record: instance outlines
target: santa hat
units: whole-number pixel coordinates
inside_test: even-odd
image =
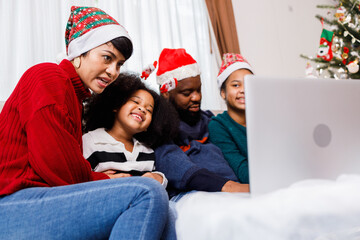
[[[156,74],[157,82],[161,87],[167,86],[171,86],[171,89],[166,89],[169,91],[177,86],[177,82],[190,77],[194,77],[200,75],[200,69],[197,63],[183,48],[175,49],[170,49],[166,48],[161,51],[158,63],[158,70]]]
[[[252,67],[250,65],[247,61],[242,55],[233,53],[226,53],[223,55],[223,59],[221,67],[218,74],[217,79],[218,87],[221,88],[221,86],[226,79],[235,71],[239,69],[247,69],[253,73]]]
[[[92,49],[119,37],[125,37],[131,40],[126,29],[117,22],[117,21],[100,9],[93,7],[82,7],[72,6],[70,16],[66,26],[65,37],[66,50],[67,54],[67,59],[71,60]]]

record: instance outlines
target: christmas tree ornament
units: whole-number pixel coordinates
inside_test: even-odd
[[[335,17],[339,20],[337,21],[343,22],[345,19],[345,15],[346,11],[345,7],[341,6],[336,10]]]
[[[314,74],[314,69],[310,63],[308,61],[305,69],[305,74],[306,78],[316,78],[316,76]]]
[[[330,74],[327,70],[323,69],[320,74],[320,77],[323,78],[330,78]]]
[[[341,67],[340,67],[337,72],[338,72],[338,75],[339,79],[347,79],[348,77],[347,70]]]
[[[174,79],[170,79],[163,83],[160,87],[160,93],[165,93],[170,91],[176,88],[178,84],[178,82],[176,78],[172,78]]]
[[[332,46],[332,50],[334,54],[338,53],[338,52],[341,48],[339,37],[335,36],[333,37]]]
[[[333,78],[337,80],[339,80],[339,77],[337,72],[337,68],[331,68],[331,70],[333,73]]]
[[[342,38],[339,39],[340,45],[340,47],[343,47],[344,45],[344,39]]]
[[[355,31],[358,31],[359,27],[359,15],[355,14],[353,18],[354,20],[354,27]]]
[[[150,64],[142,70],[142,73],[141,78],[144,80],[146,80],[152,72],[156,69],[157,64],[157,60],[156,62],[155,60],[153,64]]]
[[[349,14],[347,15],[346,16],[342,22],[344,24],[349,24],[351,21],[351,15]]]
[[[322,70],[321,65],[317,65],[316,68],[316,74],[317,76],[321,76],[321,75],[323,71],[323,68]]]
[[[327,61],[331,61],[331,60],[333,57],[333,53],[331,48],[332,46],[332,41],[334,33],[334,32],[327,30],[323,28],[320,40],[320,45],[318,51],[317,57],[322,58]]]
[[[333,52],[334,53],[338,52],[340,48],[340,44],[338,43],[334,44],[333,42],[332,47],[333,48],[331,48]]]
[[[358,59],[355,60],[348,63],[350,64],[346,64],[348,65],[346,66],[349,72],[352,73],[357,73],[359,70]]]
[[[359,54],[357,54],[359,53],[355,51],[351,51],[350,54],[350,56],[354,56],[355,57],[360,58]]]
[[[345,73],[340,73],[340,74],[339,78],[342,79],[348,79],[348,74],[344,72]]]
[[[349,50],[347,47],[344,47],[343,50],[343,52],[341,56],[343,60],[344,61],[342,61],[344,65],[345,65],[349,55],[348,56]]]

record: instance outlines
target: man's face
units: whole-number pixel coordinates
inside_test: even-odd
[[[178,111],[180,118],[184,121],[193,126],[200,118],[200,108],[202,95],[201,94],[201,82],[199,74],[198,76],[187,78],[182,80],[178,82],[178,86],[174,89],[169,92],[169,99],[174,105]]]

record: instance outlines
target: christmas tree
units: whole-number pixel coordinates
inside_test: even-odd
[[[323,25],[318,52],[316,57],[312,57],[301,55],[301,57],[309,60],[306,69],[307,76],[327,78],[345,79],[349,78],[354,79],[360,79],[359,63],[360,59],[360,0],[336,0],[334,5],[318,5],[317,8],[328,9],[328,16],[331,16],[331,19],[324,17],[320,15],[316,15]],[[316,73],[314,73],[313,68],[314,63],[316,66]]]

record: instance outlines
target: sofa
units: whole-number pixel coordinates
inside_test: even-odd
[[[176,231],[179,240],[198,239],[214,240],[221,239],[234,240],[241,239],[252,240],[265,239],[269,240],[306,239],[324,240],[337,239],[355,240],[360,238],[360,175],[340,175],[336,180],[310,179],[298,182],[286,188],[280,189],[264,195],[257,196],[241,193],[222,193],[194,192],[186,195],[177,202],[176,207],[177,212]]]
[[[316,179],[299,182],[289,187],[260,196],[252,196],[240,193],[220,193],[194,192],[186,195],[178,201],[175,207],[177,211],[177,218],[176,225],[178,240],[199,239],[235,239],[272,239],[276,240],[291,239],[360,239],[360,175],[344,175],[333,181]],[[0,101],[0,113],[4,105],[4,101]],[[219,111],[213,113],[218,115]]]

